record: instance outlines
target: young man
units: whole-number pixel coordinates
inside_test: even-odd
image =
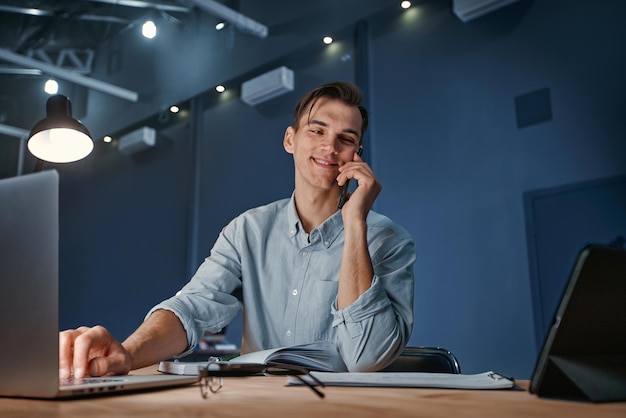
[[[121,344],[100,326],[60,332],[60,377],[92,375],[123,374],[193,349],[205,331],[217,332],[227,325],[242,307],[234,292],[241,288],[244,313],[242,352],[246,352],[325,340],[334,343],[345,365],[341,370],[371,371],[383,368],[395,359],[409,339],[413,322],[413,266],[415,259],[414,242],[405,230],[370,209],[382,188],[369,165],[358,156],[369,115],[361,105],[361,92],[350,83],[336,82],[322,85],[301,98],[296,106],[292,125],[285,130],[283,148],[294,157],[295,189],[291,197],[247,211],[230,222],[221,232],[210,254],[187,285],[175,296],[154,307],[139,328]],[[351,179],[359,184],[339,211],[338,207],[342,186]]]

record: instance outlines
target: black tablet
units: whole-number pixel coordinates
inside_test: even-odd
[[[626,249],[594,245],[589,245],[580,252],[540,353],[531,379],[530,392],[542,397],[602,402],[626,400]]]

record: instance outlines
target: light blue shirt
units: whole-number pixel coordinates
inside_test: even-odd
[[[246,211],[230,222],[221,232],[211,252],[188,283],[173,297],[154,307],[148,315],[156,309],[167,309],[177,314],[187,332],[189,347],[194,347],[206,331],[214,333],[228,325],[242,307],[242,303],[232,293],[240,287],[243,295],[243,326],[242,353],[324,340],[334,343],[345,364],[343,370],[358,371],[378,370],[392,362],[408,342],[413,324],[413,265],[416,259],[414,242],[406,231],[386,217],[371,211],[368,216],[368,246],[375,273],[371,287],[349,306],[338,311],[336,302],[343,245],[343,221],[339,210],[309,234],[304,231],[297,215],[293,197]]]

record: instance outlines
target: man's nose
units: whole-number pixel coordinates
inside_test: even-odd
[[[322,148],[332,153],[338,153],[339,139],[333,136],[325,136],[322,141]]]

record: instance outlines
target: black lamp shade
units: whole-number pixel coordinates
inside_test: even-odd
[[[55,95],[48,99],[46,105],[46,117],[35,124],[30,133],[28,141],[28,149],[33,155],[42,160],[57,163],[64,163],[76,161],[85,157],[92,151],[94,146],[91,135],[85,126],[71,116],[71,104],[68,98],[62,95]]]

